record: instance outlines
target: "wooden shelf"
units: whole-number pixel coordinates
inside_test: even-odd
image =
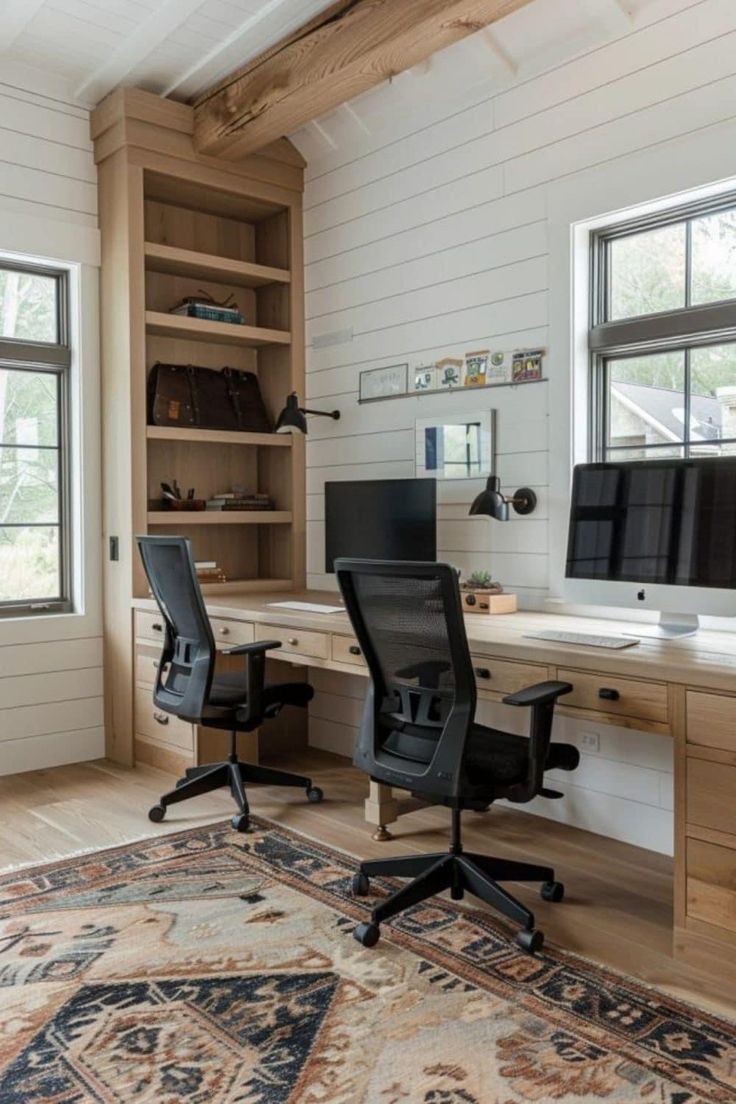
[[[155,311],[146,311],[145,315],[146,331],[152,334],[188,340],[256,347],[278,344],[288,346],[291,342],[290,332],[252,326],[215,322]]]
[[[247,525],[266,524],[291,524],[293,514],[289,511],[272,510],[268,511],[222,511],[218,510],[202,511],[173,511],[154,511],[147,514],[148,525],[169,526]]]
[[[254,288],[276,283],[289,284],[291,277],[289,270],[214,255],[153,242],[144,242],[146,266],[149,270],[161,273],[216,281],[227,284]]]
[[[201,592],[207,596],[228,595],[239,593],[252,593],[287,592],[293,589],[292,579],[265,578],[267,579],[231,579],[224,583],[200,583]]]
[[[147,439],[171,442],[203,443],[266,447],[292,447],[292,434],[242,432],[236,431],[210,430],[190,428],[147,426]]]

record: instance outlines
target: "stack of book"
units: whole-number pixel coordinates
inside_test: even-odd
[[[227,577],[224,571],[218,566],[217,561],[195,561],[195,567],[197,578],[200,583],[223,583],[227,582]]]
[[[244,325],[246,320],[236,305],[219,304],[195,297],[188,297],[169,311],[173,314],[211,321]]]
[[[206,510],[216,510],[233,511],[240,510],[253,511],[274,510],[274,503],[268,494],[237,492],[229,492],[216,495],[206,501]]]

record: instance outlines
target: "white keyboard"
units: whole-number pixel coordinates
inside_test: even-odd
[[[623,649],[636,645],[640,642],[638,638],[617,636],[609,636],[551,630],[546,630],[536,633],[524,634],[529,638],[585,646],[608,649]]]

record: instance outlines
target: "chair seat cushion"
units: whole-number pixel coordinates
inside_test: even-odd
[[[214,676],[208,702],[212,706],[236,708],[247,704],[247,681],[245,671]],[[309,684],[302,682],[268,683],[264,684],[263,701],[264,708],[276,704],[291,705],[305,707],[312,698],[314,691]]]
[[[467,769],[470,774],[477,772],[492,779],[495,783],[512,784],[523,780],[527,776],[529,742],[527,738],[476,724],[471,729],[466,757]],[[579,750],[572,745],[553,742],[549,745],[545,770],[561,769],[571,771],[579,765]]]
[[[527,777],[529,742],[527,738],[473,723],[466,751],[466,771],[473,784],[488,788],[489,792],[521,782]],[[383,746],[393,754],[410,761],[428,763],[433,755],[437,740],[417,726],[406,726],[403,731],[397,730],[391,733]],[[579,763],[579,751],[574,746],[560,743],[550,743],[545,769],[575,770]]]

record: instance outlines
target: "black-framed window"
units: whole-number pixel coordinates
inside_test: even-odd
[[[736,195],[686,206],[595,232],[592,238],[591,355],[591,409],[589,449],[591,459],[606,460],[736,454]]]
[[[10,263],[0,259],[0,617],[71,610],[71,574],[69,500],[69,378],[71,363],[68,314],[68,277],[64,271],[40,266]]]

